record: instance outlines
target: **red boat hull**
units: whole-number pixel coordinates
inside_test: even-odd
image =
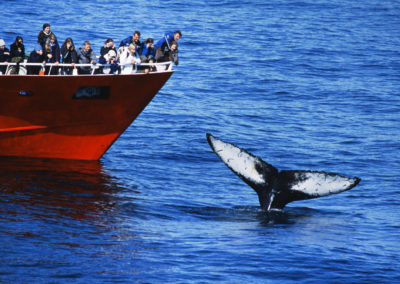
[[[98,160],[141,112],[171,76],[173,71],[145,74],[117,75],[71,76],[0,76],[0,156],[38,157],[89,160]],[[82,91],[88,96],[82,95]]]

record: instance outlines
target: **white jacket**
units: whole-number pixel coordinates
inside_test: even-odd
[[[136,73],[137,71],[137,66],[141,64],[140,56],[137,52],[133,54],[129,52],[128,48],[126,50],[122,52],[119,59],[119,63],[121,67],[121,74],[129,74]],[[132,65],[132,61],[136,62],[134,63],[136,64]]]

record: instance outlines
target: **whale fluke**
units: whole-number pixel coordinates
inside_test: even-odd
[[[257,192],[261,208],[267,211],[271,209],[283,209],[285,205],[293,201],[310,199],[338,193],[349,190],[357,185],[361,179],[357,177],[348,177],[337,174],[320,171],[294,170],[286,170],[278,171],[278,169],[262,160],[262,159],[230,143],[225,142],[207,133],[207,139],[212,149],[227,166],[237,175]]]

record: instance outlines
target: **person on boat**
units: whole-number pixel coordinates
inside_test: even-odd
[[[5,41],[2,39],[0,39],[0,63],[7,62],[11,61],[10,60],[10,52],[6,45]],[[0,65],[0,70],[1,74],[5,74],[5,73],[7,69],[7,65]]]
[[[77,53],[72,38],[68,37],[64,42],[62,46],[61,47],[61,52],[62,62],[66,64],[70,64],[73,66],[69,67],[63,67],[62,72],[66,75],[71,75],[73,74],[74,64],[78,62]]]
[[[22,62],[25,56],[25,48],[23,43],[23,39],[21,36],[17,36],[14,42],[10,46],[10,54],[11,62]]]
[[[25,48],[23,43],[23,39],[21,36],[17,36],[13,44],[10,45],[10,62],[15,63],[17,63],[17,65],[13,66],[10,67],[10,74],[19,74],[20,67],[18,63],[22,62],[24,60],[25,54]],[[25,70],[24,66],[23,69]]]
[[[78,61],[79,64],[96,64],[97,60],[96,56],[94,52],[91,48],[91,44],[89,41],[85,41],[84,44],[83,49],[82,47],[77,51]],[[78,73],[81,74],[92,74],[92,69],[89,65],[88,67],[79,67],[78,69]]]
[[[46,62],[55,64],[57,66],[50,66],[46,67],[46,74],[53,75],[57,75],[58,73],[58,65],[60,61],[60,48],[58,43],[54,34],[52,34],[47,40],[46,44],[45,45],[45,52]]]
[[[42,47],[44,51],[45,47],[45,46],[48,39],[52,34],[55,36],[53,32],[52,32],[50,28],[50,24],[46,23],[45,23],[42,30],[38,35],[38,42]],[[57,39],[56,37],[56,41],[57,43]]]
[[[116,53],[117,51],[115,47],[115,44],[113,40],[114,39],[108,38],[105,42],[104,46],[101,47],[100,52],[100,58],[104,57],[105,55],[109,53],[110,50],[112,50]]]
[[[141,34],[139,31],[135,31],[133,35],[121,41],[118,49],[119,53],[121,53],[126,49],[122,47],[126,47],[127,48],[132,43],[136,45],[136,48],[137,52],[140,52],[142,47],[142,43],[140,42],[140,38]]]
[[[117,52],[115,48],[115,45],[113,39],[109,38],[105,41],[105,45],[101,47],[100,52],[99,63],[102,64],[113,64],[115,60],[115,64],[117,64],[116,59]],[[108,74],[110,73],[110,69],[108,66],[105,71],[105,73],[102,67],[100,69],[101,74],[102,73]],[[113,58],[113,57],[115,53],[115,58]]]
[[[147,38],[143,43],[142,48],[139,52],[142,62],[147,62],[152,59],[154,59],[156,50],[153,43],[154,43],[153,39],[151,38]]]
[[[175,65],[178,65],[179,61],[178,60],[178,46],[177,42],[173,41],[172,41],[169,48],[165,49],[159,48],[157,49],[155,57],[156,62],[166,62],[170,61],[174,62]],[[162,69],[164,69],[165,68],[159,67],[157,68]]]
[[[10,51],[11,59],[16,58],[18,58],[13,61],[12,59],[12,62],[21,62],[23,59],[25,55],[25,48],[23,43],[23,39],[21,36],[17,36],[13,44],[10,45]]]
[[[42,63],[43,65],[46,63],[46,59],[43,53],[43,49],[41,45],[39,44],[38,43],[35,47],[35,49],[31,52],[29,57],[28,59],[28,63]],[[27,74],[30,75],[38,75],[41,70],[43,66],[28,66],[27,69]]]
[[[117,58],[117,53],[112,49],[110,49],[109,52],[102,57],[99,58],[99,63],[109,65],[102,68],[102,73],[105,74],[118,74],[120,69],[119,66]]]
[[[181,31],[177,30],[174,32],[166,32],[162,38],[154,45],[156,50],[160,48],[162,48],[164,51],[167,47],[169,50],[172,42],[173,41],[178,42],[182,35]]]
[[[135,31],[133,35],[129,37],[128,37],[121,41],[119,47],[124,46],[128,46],[132,43],[134,43],[137,47],[141,46],[140,38],[141,34],[140,31]]]
[[[119,60],[121,68],[121,74],[132,74],[137,72],[137,68],[141,63],[140,57],[137,51],[137,48],[135,44],[131,43],[128,47],[128,49],[121,54]]]
[[[156,51],[153,44],[154,42],[152,38],[147,38],[142,44],[142,50],[138,51],[142,63],[154,63],[155,61],[155,51]],[[154,67],[148,66],[142,66],[138,68],[138,72],[142,72],[147,73],[151,71],[153,71]]]

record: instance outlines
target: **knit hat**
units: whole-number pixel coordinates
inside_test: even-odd
[[[108,54],[109,57],[116,57],[116,52],[113,50],[109,50],[107,54]]]
[[[35,49],[33,50],[38,51],[43,50],[42,46],[40,44],[36,44]]]
[[[5,46],[6,45],[4,40],[2,39],[0,39],[0,46]]]

